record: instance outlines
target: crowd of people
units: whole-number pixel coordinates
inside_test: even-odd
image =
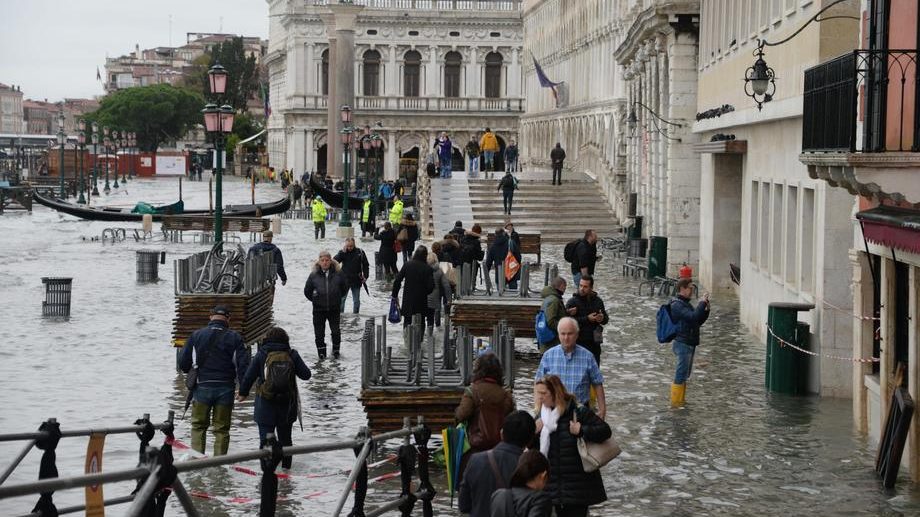
[[[570,264],[571,284],[566,276],[553,277],[541,293],[541,317],[550,334],[536,339],[541,356],[533,377],[533,411],[521,410],[507,388],[500,359],[489,351],[476,358],[470,381],[454,414],[457,425],[465,425],[470,449],[462,456],[458,508],[471,516],[587,516],[589,508],[608,499],[600,470],[586,465],[583,452],[588,445],[612,442],[601,363],[604,347],[604,327],[611,320],[603,299],[595,289],[598,234],[588,228],[582,237],[566,245],[565,258]],[[181,370],[195,373],[191,420],[193,449],[204,453],[207,429],[214,429],[214,455],[227,454],[233,403],[255,394],[255,420],[261,445],[272,432],[282,445],[292,445],[291,431],[300,414],[297,379],[308,380],[312,373],[283,328],[273,326],[252,359],[239,334],[229,328],[231,313],[226,306],[215,306],[208,325],[192,334],[178,357]],[[412,214],[397,195],[379,227],[368,203],[362,206],[361,230],[380,243],[376,261],[383,266],[391,300],[400,300],[400,313],[405,327],[419,314],[431,334],[441,323],[443,315],[450,311],[456,289],[458,268],[467,263],[484,268],[486,274],[507,272],[507,260],[521,261],[520,237],[511,222],[495,230],[491,243],[484,247],[482,226],[474,224],[468,229],[458,220],[450,231],[428,246],[418,244],[420,233]],[[302,291],[311,304],[316,350],[320,359],[341,357],[341,318],[351,294],[353,314],[360,313],[362,289],[368,294],[369,260],[354,238],[347,238],[338,253],[319,252]],[[677,327],[671,347],[677,361],[671,392],[671,407],[682,407],[701,328],[710,313],[708,293],[694,306],[692,280],[683,277],[677,284],[677,295],[666,306]],[[253,246],[249,254],[272,253],[281,285],[288,283],[283,257],[270,232],[264,232],[262,242]],[[315,238],[325,238],[326,207],[318,195],[311,200]],[[506,278],[509,289],[516,289],[519,274]],[[287,189],[295,189],[300,183],[292,178]],[[284,458],[282,468],[291,468],[291,458]],[[331,335],[331,351],[326,342],[327,325]],[[506,213],[510,212],[511,196],[506,196]],[[402,267],[396,267],[401,253]],[[569,285],[574,291],[566,298]]]

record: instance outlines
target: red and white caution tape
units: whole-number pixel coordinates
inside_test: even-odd
[[[839,307],[828,302],[825,299],[823,302],[825,306],[837,311],[851,316],[856,319],[864,321],[880,321],[880,317],[864,316],[855,314],[850,310]]]
[[[787,341],[776,335],[771,327],[767,326],[768,333],[779,342],[781,346],[788,346],[804,354],[817,357],[822,357],[839,360],[863,363],[870,363],[879,362],[880,358],[857,358],[840,356],[829,354],[821,354],[803,349]]]

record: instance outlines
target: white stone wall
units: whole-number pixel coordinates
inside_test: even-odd
[[[443,130],[450,131],[456,148],[461,151],[471,134],[490,126],[506,143],[518,138],[518,118],[524,110],[522,60],[522,30],[519,3],[489,4],[493,10],[465,8],[465,4],[459,2],[456,9],[407,8],[377,1],[378,8],[366,8],[359,14],[355,36],[355,123],[360,127],[380,121],[384,128],[385,174],[390,179],[396,177],[399,155],[422,143],[412,135],[421,134],[427,139]],[[313,171],[318,161],[316,150],[324,143],[327,123],[322,77],[322,54],[329,47],[325,25],[320,17],[326,8],[299,0],[269,0],[271,17],[269,52],[266,60],[270,63],[273,117],[269,120],[269,133],[274,134],[280,148],[269,157],[273,167]],[[444,73],[445,58],[450,51],[461,54],[460,98],[445,97]],[[485,98],[485,58],[492,51],[503,56],[498,98]],[[419,97],[405,97],[405,54],[413,50],[421,55]],[[364,54],[372,50],[380,53],[378,96],[364,96]],[[509,11],[504,4],[517,8]],[[409,139],[414,144],[404,147]]]

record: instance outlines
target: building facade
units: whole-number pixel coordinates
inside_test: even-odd
[[[454,145],[453,169],[469,167],[462,155],[466,143],[488,126],[496,133],[502,146],[517,138],[519,117],[525,108],[522,92],[522,42],[521,1],[515,0],[486,2],[406,0],[357,0],[354,4],[361,7],[354,29],[354,58],[351,67],[354,79],[354,122],[357,127],[376,126],[384,140],[380,154],[385,178],[394,179],[401,174],[414,175],[421,161],[426,158],[438,133],[447,131]],[[265,61],[270,81],[271,114],[267,123],[269,164],[277,169],[292,169],[298,173],[321,170],[337,176],[342,173],[327,165],[328,96],[330,89],[330,55],[327,0],[267,0],[271,17],[269,47]]]
[[[856,50],[829,55],[802,74],[806,98],[800,160],[811,178],[828,189],[856,200],[854,214],[841,221],[847,228],[849,253],[838,258],[850,272],[853,322],[851,356],[865,360],[851,362],[854,423],[858,429],[878,443],[893,405],[899,406],[898,400],[920,400],[920,214],[920,181],[916,178],[920,167],[920,103],[917,98],[920,13],[917,2],[909,0],[864,0],[859,4],[860,36]],[[916,482],[920,478],[920,418],[914,410],[902,463]]]
[[[21,134],[25,129],[23,120],[23,95],[20,88],[0,83],[0,133],[7,134]]]

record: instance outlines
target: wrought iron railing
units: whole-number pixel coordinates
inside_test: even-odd
[[[802,151],[807,152],[856,152],[871,153],[920,151],[920,76],[917,65],[917,49],[901,50],[857,50],[820,64],[805,71]],[[860,119],[862,123],[861,139],[858,134]]]

